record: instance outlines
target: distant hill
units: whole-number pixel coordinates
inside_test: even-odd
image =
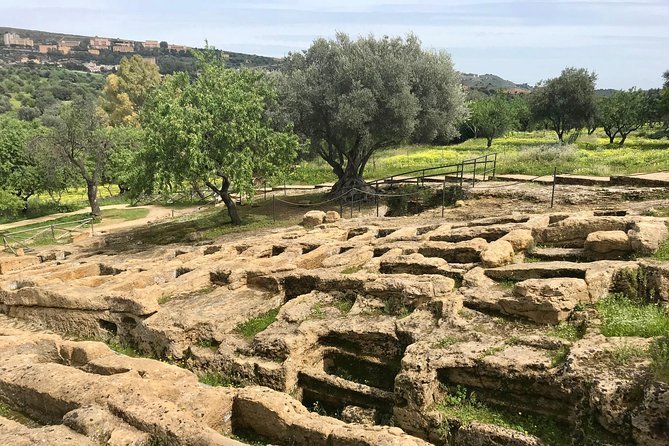
[[[463,85],[471,89],[492,91],[503,90],[517,93],[528,92],[533,88],[526,83],[518,84],[493,74],[485,74],[481,75],[470,73],[461,73],[461,78]]]

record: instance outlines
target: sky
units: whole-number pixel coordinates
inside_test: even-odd
[[[307,49],[316,37],[332,38],[336,32],[345,32],[352,36],[402,36],[412,32],[420,38],[425,49],[450,52],[456,69],[463,72],[482,74],[492,73],[514,82],[533,85],[542,80],[558,76],[565,67],[585,67],[598,75],[597,88],[658,88],[661,84],[661,74],[669,68],[669,0],[349,0],[247,0],[243,1],[215,0],[0,0],[0,26],[5,26],[75,34],[125,38],[135,40],[160,40],[197,47],[203,47],[205,40],[219,49],[277,57]]]

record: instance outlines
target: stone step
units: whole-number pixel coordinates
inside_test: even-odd
[[[554,261],[550,262],[514,264],[495,268],[485,269],[485,273],[489,278],[500,281],[508,280],[519,281],[530,279],[539,279],[565,277],[580,278],[585,278],[585,275],[590,266],[586,263],[581,263],[562,261]]]
[[[529,256],[531,257],[545,261],[576,261],[585,259],[586,257],[584,250],[580,248],[535,248]]]

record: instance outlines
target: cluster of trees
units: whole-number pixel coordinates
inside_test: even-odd
[[[640,90],[635,88],[627,90],[614,91],[604,96],[598,96],[595,89],[596,75],[584,69],[567,68],[557,77],[541,83],[529,95],[509,95],[499,94],[472,101],[470,105],[471,114],[465,126],[476,137],[485,137],[490,148],[494,138],[502,136],[511,130],[528,130],[532,128],[546,128],[554,131],[561,144],[569,134],[569,141],[575,140],[582,130],[587,130],[590,135],[598,128],[603,128],[612,145],[619,136],[619,144],[623,146],[629,134],[645,125],[663,124],[669,127],[669,70],[663,76],[665,80],[663,89]]]
[[[8,113],[14,110],[18,118],[25,121],[32,121],[39,117],[55,115],[62,102],[71,100],[76,97],[82,97],[91,100],[97,97],[104,82],[104,76],[87,73],[83,73],[60,68],[45,68],[11,65],[0,66],[0,114]]]
[[[118,73],[108,76],[94,98],[86,92],[71,95],[51,112],[29,121],[11,113],[0,117],[0,211],[21,208],[32,194],[46,192],[56,201],[61,191],[72,185],[86,185],[92,214],[100,213],[96,192],[102,183],[117,183],[122,191],[134,196],[188,185],[200,193],[207,188],[217,194],[226,205],[232,223],[241,223],[230,191],[252,195],[254,182],[278,175],[295,160],[300,150],[318,154],[331,166],[338,179],[331,193],[336,196],[367,187],[362,175],[372,154],[381,148],[408,142],[447,142],[458,136],[461,128],[487,138],[489,148],[495,138],[514,128],[526,130],[534,124],[554,129],[560,141],[571,132],[601,124],[609,134],[625,139],[648,113],[649,93],[636,90],[616,93],[597,102],[595,95],[595,75],[585,70],[568,68],[558,77],[544,82],[529,96],[496,95],[473,102],[468,107],[459,77],[447,53],[424,51],[416,37],[377,39],[371,36],[353,40],[343,33],[332,40],[317,39],[307,51],[288,55],[280,71],[228,68],[221,53],[209,48],[192,54],[197,62],[197,74],[180,72],[161,78],[157,68],[136,55],[122,60]],[[664,90],[654,95],[656,116],[669,116],[669,72]],[[44,91],[41,84],[30,92]]]

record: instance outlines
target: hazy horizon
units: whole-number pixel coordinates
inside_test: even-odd
[[[306,49],[316,37],[333,37],[338,30],[354,36],[372,34],[377,36],[417,34],[426,49],[445,50],[451,54],[456,69],[463,72],[498,75],[513,82],[534,85],[540,80],[556,76],[567,66],[584,67],[598,74],[597,88],[656,88],[661,86],[661,75],[669,66],[669,4],[664,0],[558,0],[554,1],[508,0],[358,0],[309,2],[305,0],[277,1],[250,0],[245,2],[195,0],[165,4],[157,1],[99,0],[93,5],[82,0],[62,0],[57,7],[47,0],[4,0],[0,8],[0,25],[61,33],[124,38],[135,40],[165,40],[173,43],[202,47],[205,40],[219,49],[277,57]]]

